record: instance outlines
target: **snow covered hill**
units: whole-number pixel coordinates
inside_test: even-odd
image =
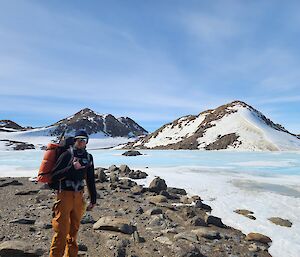
[[[212,110],[208,110],[203,112],[198,115],[191,115],[185,116],[163,126],[154,132],[134,143],[128,144],[129,147],[143,149],[198,149],[209,150],[232,149],[257,151],[300,150],[300,139],[280,125],[273,123],[270,119],[266,118],[263,114],[244,102],[238,101],[224,105]]]
[[[110,114],[99,114],[90,109],[85,108],[71,116],[61,120],[49,126],[37,128],[25,128],[9,120],[0,120],[0,149],[5,150],[18,150],[38,148],[42,148],[50,141],[55,141],[62,133],[65,129],[67,135],[73,135],[77,129],[85,129],[90,136],[90,140],[88,146],[90,148],[107,148],[134,141],[137,137],[148,134],[148,132],[131,119],[127,117],[116,118]]]

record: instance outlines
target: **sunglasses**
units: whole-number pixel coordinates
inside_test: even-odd
[[[79,139],[75,139],[78,140],[79,142],[83,142],[87,143],[88,141],[88,139],[86,138],[77,138]]]

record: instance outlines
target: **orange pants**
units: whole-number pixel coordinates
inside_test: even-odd
[[[85,203],[83,196],[83,191],[76,192],[72,191],[62,191],[57,194],[57,200],[54,204],[53,209],[53,214],[52,225],[55,233],[53,237],[51,246],[50,251],[50,257],[77,257],[78,253],[77,236],[80,224],[81,219],[84,213]]]

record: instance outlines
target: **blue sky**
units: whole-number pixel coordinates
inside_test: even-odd
[[[114,1],[44,0],[0,0],[0,119],[11,119],[25,126],[38,126],[49,125],[86,107],[90,108],[100,113],[110,113],[116,116],[129,116],[150,131],[183,115],[194,114],[238,99],[246,102],[261,111],[275,122],[280,123],[292,132],[300,133],[299,113],[300,109],[300,1],[227,1],[125,0]]]

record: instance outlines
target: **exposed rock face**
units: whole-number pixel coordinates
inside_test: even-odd
[[[109,136],[116,137],[130,137],[144,135],[148,133],[148,132],[135,122],[131,119],[127,117],[126,118],[122,117],[117,119],[113,115],[109,114],[105,115],[99,114],[88,108],[85,108],[71,116],[67,118],[63,119],[52,125],[58,127],[53,131],[53,135],[60,135],[65,128],[67,128],[67,133],[71,133],[75,130],[84,128],[88,134],[92,134],[96,133],[101,132]]]
[[[217,138],[217,140],[212,143],[211,143],[204,148],[207,150],[215,150],[228,149],[226,148],[230,145],[232,146],[236,146],[242,143],[239,141],[238,140],[239,136],[236,135],[236,133],[232,133],[230,134],[224,135]]]
[[[190,115],[182,117],[170,123],[164,125],[156,131],[137,141],[133,144],[129,144],[127,148],[144,149],[196,149],[215,150],[239,148],[247,150],[300,150],[300,144],[299,137],[289,132],[282,126],[273,122],[251,106],[241,101],[235,101],[219,107],[215,109],[202,112],[198,115]],[[269,139],[266,135],[269,133],[277,138],[275,139]]]

